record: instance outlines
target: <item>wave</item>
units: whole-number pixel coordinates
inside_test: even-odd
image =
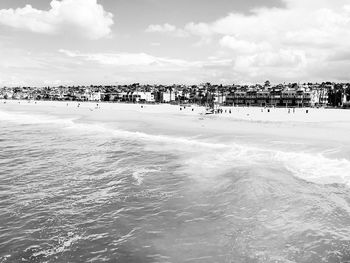
[[[74,119],[64,119],[42,114],[31,114],[20,112],[9,112],[1,111],[0,109],[0,120],[19,124],[56,124],[73,125],[74,123]]]
[[[140,185],[142,184],[145,177],[149,174],[159,173],[159,170],[155,169],[140,168],[140,169],[135,170],[132,175],[132,176],[136,182],[136,185]]]
[[[55,255],[63,253],[70,250],[72,245],[82,239],[82,236],[71,232],[69,232],[66,237],[57,237],[58,241],[57,245],[49,249],[43,250],[39,250],[39,251],[32,254],[32,256],[35,260],[35,258],[44,257],[46,258]]]
[[[66,119],[43,115],[32,115],[24,113],[11,113],[0,111],[0,120],[4,120],[24,124],[37,124],[44,123],[49,124],[53,123],[60,124],[64,124],[64,128],[92,134],[104,134],[129,141],[142,143],[145,150],[163,152],[174,154],[180,159],[185,172],[195,174],[204,177],[209,177],[214,174],[218,174],[226,172],[234,168],[241,167],[248,167],[272,165],[278,165],[283,167],[295,176],[311,182],[326,184],[337,183],[350,185],[350,160],[343,158],[331,158],[327,157],[327,151],[319,152],[308,152],[284,151],[252,146],[230,141],[226,141],[218,143],[207,140],[201,140],[197,137],[185,137],[165,135],[158,135],[135,131],[129,131],[118,128],[113,128],[97,123],[83,123],[77,122],[73,119]],[[146,174],[153,171],[141,170],[132,175],[139,185]]]
[[[176,154],[181,157],[182,164],[185,166],[188,173],[196,173],[203,177],[226,172],[233,168],[242,167],[268,165],[281,165],[295,176],[311,182],[327,184],[335,183],[346,184],[350,186],[350,160],[343,158],[330,158],[326,156],[327,151],[318,153],[312,152],[301,152],[285,151],[255,147],[234,142],[220,143],[205,141],[192,137],[180,137],[165,135],[154,135],[141,132],[135,132],[111,128],[96,124],[76,124],[68,128],[79,129],[95,133],[96,132],[107,133],[116,137],[132,141],[144,142],[144,148],[147,150],[164,152]],[[134,175],[137,180],[142,182],[143,171]]]

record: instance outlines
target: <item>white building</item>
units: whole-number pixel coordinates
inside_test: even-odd
[[[168,102],[175,101],[175,92],[171,92],[167,91],[168,92],[161,92],[161,99],[160,97],[161,102],[166,102],[166,103]]]
[[[155,102],[155,98],[153,92],[137,92],[133,95],[136,97],[136,101],[139,102]]]
[[[101,99],[101,93],[99,92],[93,92],[89,94],[88,99],[90,101],[100,101]]]

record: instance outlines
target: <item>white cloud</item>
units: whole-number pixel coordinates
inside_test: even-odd
[[[245,67],[249,68],[250,67],[254,67],[275,68],[292,67],[296,68],[297,67],[301,67],[305,66],[306,60],[304,51],[288,50],[282,50],[277,51],[273,52],[265,52],[247,56],[238,56],[236,63],[236,68]]]
[[[339,58],[344,51],[350,49],[350,7],[348,0],[284,0],[286,8],[261,8],[252,10],[249,15],[234,13],[228,15],[210,23],[188,23],[184,28],[189,34],[200,37],[200,43],[217,43],[225,53],[224,58],[230,58],[235,61],[233,70],[238,71],[242,79],[254,80],[265,75],[270,75],[274,79],[280,81],[299,80],[304,76],[310,80],[330,78],[337,75],[336,71],[341,71],[345,64],[344,58],[341,63],[336,63],[334,58]],[[328,74],[322,70],[316,71],[320,66],[329,64],[331,58],[333,60],[332,67],[327,66]],[[350,63],[348,58],[348,67]]]
[[[224,47],[227,47],[239,53],[252,53],[269,50],[271,48],[269,44],[270,43],[265,42],[259,43],[251,42],[243,40],[240,40],[233,36],[225,35],[227,36],[222,37],[220,41],[220,45]]]
[[[291,31],[307,30],[311,28],[315,29],[318,28],[323,31],[330,31],[335,29],[345,28],[349,26],[350,5],[345,5],[349,0],[339,0],[335,1],[327,0],[310,0],[306,2],[299,0],[285,0],[287,8],[261,8],[251,10],[251,14],[247,15],[236,13],[232,13],[211,23],[188,23],[184,28],[189,32],[195,35],[204,36],[212,36],[216,34],[227,35],[233,35],[244,38],[265,39],[272,37],[283,37],[284,33]]]
[[[97,63],[103,65],[121,67],[135,67],[139,70],[141,67],[148,70],[182,70],[196,65],[196,62],[190,62],[185,60],[162,57],[158,57],[154,56],[144,53],[83,53],[76,51],[72,51],[61,49],[58,51],[69,57],[79,58],[83,60]]]
[[[191,61],[180,59],[164,57],[159,57],[143,53],[82,53],[78,51],[73,51],[60,49],[59,52],[66,55],[67,57],[79,59],[86,62],[96,63],[103,66],[121,67],[130,71],[175,71],[185,71],[197,69],[211,68],[214,69],[218,67],[232,67],[232,59],[223,59],[219,57],[211,57],[205,60],[197,61]]]
[[[149,25],[147,29],[146,28],[146,32],[158,32],[162,33],[167,32],[174,32],[176,29],[177,28],[173,25],[166,23],[162,25],[155,24]]]
[[[70,32],[81,35],[90,39],[98,39],[110,35],[113,22],[113,15],[110,13],[105,11],[102,5],[98,4],[96,0],[64,0],[60,1],[56,0],[52,0],[50,4],[51,8],[48,11],[36,9],[29,4],[22,8],[12,9],[0,9],[0,24],[19,29],[26,30],[38,33],[49,34],[57,34]]]
[[[188,33],[184,30],[180,29],[175,26],[168,23],[166,23],[161,25],[157,24],[152,24],[147,27],[145,31],[145,32],[150,33],[164,33],[169,34],[176,37],[184,37],[188,36]]]
[[[198,23],[196,24],[192,22],[190,23],[188,23],[185,27],[185,31],[186,31],[194,35],[196,35],[200,36],[205,37],[209,36],[213,34],[212,30],[209,24],[203,23]]]

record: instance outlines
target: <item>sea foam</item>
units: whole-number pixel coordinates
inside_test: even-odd
[[[182,156],[182,163],[188,167],[187,171],[204,175],[222,173],[236,167],[265,165],[269,163],[283,166],[295,176],[311,182],[327,184],[335,183],[346,184],[350,186],[350,160],[343,158],[331,158],[326,155],[327,151],[321,152],[307,152],[279,150],[253,146],[231,141],[218,143],[191,137],[185,137],[165,135],[156,135],[135,131],[129,131],[120,129],[112,128],[97,124],[75,124],[69,127],[71,129],[78,129],[95,133],[97,132],[104,133],[126,140],[137,141],[144,144],[144,148],[148,150],[170,152]]]
[[[279,150],[247,145],[234,141],[227,141],[218,143],[208,140],[202,140],[192,137],[186,137],[157,134],[152,134],[136,131],[129,131],[117,128],[109,127],[99,123],[85,123],[77,122],[73,119],[66,119],[43,115],[38,115],[22,113],[12,113],[0,111],[0,120],[24,124],[64,124],[65,129],[94,134],[96,133],[141,143],[142,143],[145,150],[170,152],[177,155],[182,158],[182,164],[186,166],[188,172],[197,173],[204,175],[216,174],[226,172],[235,167],[250,166],[257,166],[268,163],[282,165],[295,176],[311,182],[328,184],[333,183],[337,183],[350,185],[350,160],[343,158],[331,158],[326,155],[327,151],[321,152],[307,152]],[[139,183],[142,183],[144,172],[142,172],[134,175],[135,180]]]
[[[0,120],[19,124],[65,124],[72,125],[74,119],[68,119],[59,118],[47,115],[39,114],[29,114],[22,112],[15,112],[17,113],[2,111],[0,109]]]

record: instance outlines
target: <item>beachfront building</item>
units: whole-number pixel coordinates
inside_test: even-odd
[[[296,102],[296,96],[297,94],[295,90],[283,90],[281,94],[281,98],[283,106],[287,106],[286,107],[290,106],[294,106],[296,105],[295,100]]]
[[[350,90],[346,90],[346,92],[344,92],[342,103],[342,107],[345,108],[350,108]]]
[[[214,103],[219,105],[223,105],[226,104],[226,100],[227,96],[223,93],[219,93],[221,94],[215,94],[214,97]]]
[[[305,102],[306,102],[305,100],[307,96],[305,96],[305,94],[304,90],[305,88],[302,89],[300,89],[296,91],[296,95],[295,102],[297,107],[303,107]]]
[[[154,103],[155,101],[155,97],[153,92],[147,91],[130,91],[128,92],[119,92],[118,94],[117,101],[127,102],[136,103]]]
[[[91,91],[87,89],[82,93],[76,93],[75,95],[78,100],[85,101],[100,101],[101,99],[101,93],[99,92],[91,92]],[[64,99],[64,94],[60,93],[59,93],[55,95],[55,99],[62,100]]]
[[[164,103],[175,101],[176,95],[176,93],[171,91],[170,89],[170,91],[162,92],[161,95],[162,102],[166,102]]]
[[[153,93],[152,92],[138,91],[129,91],[127,92],[122,92],[118,93],[118,101],[134,103],[143,102],[149,102],[154,101]]]
[[[328,91],[325,89],[321,89],[319,92],[319,105],[322,106],[327,106],[328,104]]]
[[[121,101],[120,93],[113,92],[109,92],[107,93],[103,92],[102,94],[101,92],[101,101]]]
[[[154,103],[155,101],[155,96],[153,92],[149,92],[143,91],[141,92],[136,92],[136,101],[139,102]]]
[[[250,90],[246,92],[245,103],[248,106],[254,106],[258,105],[257,102],[257,91],[253,89]]]
[[[279,88],[275,88],[270,91],[270,96],[269,105],[273,106],[275,107],[280,105],[281,103],[282,90]]]
[[[176,99],[181,103],[188,103],[190,99],[190,93],[189,89],[185,88],[182,90],[177,91],[178,93]]]
[[[167,103],[175,101],[176,97],[176,95],[175,91],[169,90],[165,91],[162,91],[154,92],[154,100],[157,102],[163,103]]]
[[[99,92],[92,92],[88,94],[88,100],[91,101],[100,101],[101,99],[101,93]]]
[[[338,88],[334,88],[336,89],[328,90],[329,93],[327,94],[329,95],[328,100],[328,104],[333,107],[341,107],[342,105],[342,101],[344,92],[340,89]]]
[[[246,97],[247,93],[244,91],[238,91],[234,93],[234,105],[243,106],[241,105],[246,105]]]
[[[306,83],[302,84],[295,83],[274,85],[274,86],[267,82],[263,85],[225,85],[213,85],[209,83],[188,86],[182,85],[173,85],[169,86],[161,85],[141,85],[137,83],[131,85],[103,86],[73,86],[43,87],[39,88],[35,87],[8,87],[0,88],[0,98],[7,99],[24,99],[47,100],[98,101],[124,102],[135,103],[141,102],[148,103],[192,103],[202,105],[212,105],[213,103],[218,105],[253,106],[258,106],[263,107],[267,106],[294,107],[321,107],[325,106],[336,107],[342,107],[348,103],[350,94],[350,84],[325,83],[319,84]]]
[[[261,91],[258,91],[256,94],[257,104],[261,106],[266,106],[270,104],[270,92],[265,90]]]
[[[234,104],[234,93],[231,93],[227,95],[226,98],[226,105],[229,106],[233,106]]]
[[[315,105],[316,100],[315,93],[310,91],[306,92],[304,92],[303,95],[302,105],[300,106],[305,107],[309,107],[313,105]]]

